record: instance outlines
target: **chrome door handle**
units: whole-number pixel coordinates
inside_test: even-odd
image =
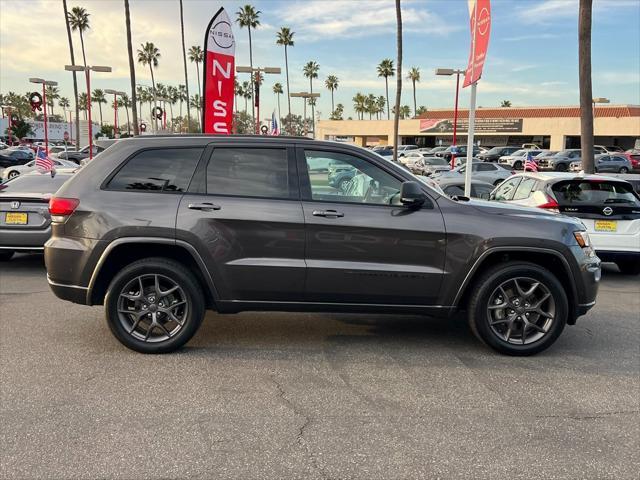
[[[313,216],[317,216],[329,218],[333,218],[344,217],[344,214],[335,210],[314,210],[312,214]]]
[[[196,203],[188,204],[188,208],[194,210],[208,211],[219,210],[221,209],[221,206],[206,202],[204,203]]]

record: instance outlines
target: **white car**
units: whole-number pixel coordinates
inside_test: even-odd
[[[499,164],[507,166],[516,170],[522,170],[528,154],[531,154],[532,158],[542,153],[544,150],[536,149],[521,149],[516,151],[509,155],[501,156],[498,161]]]
[[[17,165],[5,168],[2,174],[2,182],[13,178],[25,173],[31,172],[36,170],[36,162],[37,161],[33,160],[23,165]],[[54,166],[55,170],[66,169],[77,169],[78,165],[74,163],[74,162],[56,159],[52,159]]]
[[[419,147],[416,145],[399,145],[397,149],[398,154],[398,158],[402,157],[406,155],[411,151],[418,150]]]

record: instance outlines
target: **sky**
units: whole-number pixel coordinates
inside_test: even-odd
[[[276,32],[285,25],[294,32],[295,47],[288,49],[291,91],[309,90],[308,80],[302,74],[303,65],[312,59],[320,65],[319,77],[313,89],[321,93],[317,108],[321,119],[331,115],[330,93],[323,85],[328,74],[340,78],[334,101],[345,105],[345,117],[354,115],[352,98],[356,93],[384,95],[384,79],[377,77],[376,67],[383,58],[396,59],[394,0],[254,0],[250,3],[260,11],[260,26],[252,32],[254,66],[282,67],[283,75],[268,75],[261,93],[262,117],[268,117],[277,104],[271,88],[276,81],[285,85],[283,48],[275,44]],[[498,106],[502,100],[510,100],[513,106],[578,104],[578,0],[492,0],[491,38],[482,80],[478,87],[478,106]],[[72,98],[72,74],[63,70],[70,61],[61,0],[0,0],[0,92],[26,92],[33,89],[27,78],[34,76],[58,81],[63,95]],[[403,79],[410,67],[419,67],[422,79],[417,86],[417,104],[432,108],[453,107],[456,81],[451,77],[436,77],[433,70],[438,67],[465,68],[469,53],[468,9],[466,0],[403,0]],[[594,0],[592,47],[593,94],[617,104],[640,104],[640,0]],[[113,66],[113,73],[93,73],[92,88],[108,88],[129,91],[128,67],[123,2],[119,0],[68,0],[68,8],[81,5],[90,13],[91,29],[84,37],[88,64]],[[181,47],[178,0],[130,0],[134,49],[147,40],[154,43],[162,54],[155,74],[156,82],[176,85],[184,82]],[[220,6],[224,6],[233,19],[238,8],[249,1],[184,0],[186,46],[202,45],[207,23]],[[236,65],[249,65],[248,32],[235,24]],[[411,81],[403,80],[402,104],[413,106]],[[148,67],[136,66],[137,83],[152,84]],[[192,95],[198,88],[194,63],[189,64],[189,82]],[[292,98],[292,113],[302,114],[302,99]],[[81,56],[79,35],[73,34],[76,62]],[[461,91],[460,106],[468,105],[468,91]],[[390,83],[390,99],[395,98],[395,78]],[[283,116],[286,111],[286,100],[281,98]],[[248,80],[248,74],[239,74],[239,81]]]

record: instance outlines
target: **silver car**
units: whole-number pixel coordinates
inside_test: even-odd
[[[51,235],[51,220],[48,208],[49,198],[73,175],[69,173],[58,173],[53,177],[49,174],[42,174],[35,172],[31,172],[12,179],[0,185],[0,261],[5,261],[10,259],[16,251],[42,251],[45,243]]]
[[[495,185],[499,185],[504,180],[516,172],[514,172],[498,164],[487,162],[478,162],[480,161],[472,163],[472,176],[473,180],[483,181]],[[458,178],[465,175],[466,169],[466,164],[449,171],[437,174],[434,174],[434,179],[438,182],[444,181],[451,178]]]
[[[631,163],[628,158],[624,157],[623,155],[607,154],[603,154],[599,155],[596,155],[594,159],[594,171],[598,173],[619,173],[624,174],[630,172],[633,168]],[[582,163],[581,161],[575,161],[570,164],[569,170],[573,172],[578,172],[583,170]]]

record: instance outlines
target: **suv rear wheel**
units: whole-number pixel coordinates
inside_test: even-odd
[[[565,327],[568,313],[568,302],[566,294],[558,279],[549,271],[535,264],[520,262],[511,262],[493,267],[479,278],[473,287],[474,291],[469,304],[469,325],[474,334],[485,343],[494,349],[505,354],[522,356],[535,354],[547,348],[554,343]]]
[[[107,322],[112,332],[120,342],[129,348],[144,353],[164,353],[174,351],[188,342],[198,329],[204,316],[204,298],[198,283],[192,274],[179,263],[166,258],[150,258],[136,261],[119,272],[114,278],[108,288],[105,300]]]

